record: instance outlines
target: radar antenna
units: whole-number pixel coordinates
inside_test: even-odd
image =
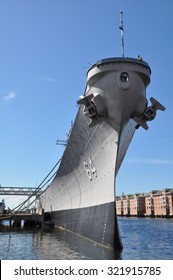
[[[124,33],[123,18],[123,12],[121,9],[120,14],[120,24],[119,29],[121,30],[121,34],[122,46],[122,57],[124,57]]]

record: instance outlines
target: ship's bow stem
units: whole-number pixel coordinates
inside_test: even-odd
[[[105,222],[105,228],[104,244],[113,244],[114,248],[123,248],[119,234],[116,217],[115,200],[115,179],[128,147],[131,141],[137,125],[133,118],[141,116],[143,114],[148,102],[146,98],[146,88],[150,82],[150,77],[151,71],[147,63],[141,60],[128,58],[113,58],[109,59],[105,59],[98,62],[89,69],[87,77],[87,85],[85,93],[79,100],[78,103],[83,105],[83,113],[87,120],[90,129],[96,127],[95,131],[100,130],[105,139],[99,147],[99,157],[97,152],[95,155],[89,154],[98,171],[97,185],[98,193],[97,203],[101,205],[105,202],[111,205],[105,210],[107,218],[107,222]],[[112,236],[112,240],[108,233]],[[105,238],[108,237],[109,241]],[[94,136],[92,138],[94,142]]]
[[[143,115],[147,105],[146,92],[146,88],[150,81],[150,69],[147,63],[140,60],[128,58],[112,58],[99,61],[90,68],[87,74],[87,84],[85,92],[78,101],[80,107],[64,152],[60,166],[56,176],[53,182],[44,194],[44,202],[45,212],[53,212],[53,216],[56,226],[62,227],[81,235],[91,240],[104,246],[121,249],[122,245],[117,223],[115,205],[115,178],[134,133],[137,124],[132,118],[139,118]]]

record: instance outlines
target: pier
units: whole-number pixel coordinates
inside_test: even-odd
[[[10,222],[10,226],[21,226],[22,222],[23,222],[25,226],[42,226],[44,222],[44,210],[42,209],[35,209],[35,210],[28,213],[26,212],[20,212],[4,214],[0,214],[0,221],[4,221],[5,220]]]
[[[7,196],[27,196],[28,198],[22,203],[18,206],[16,207],[12,210],[8,209],[9,210],[4,211],[1,208],[0,215],[0,222],[3,221],[8,221],[10,222],[10,226],[20,226],[23,224],[26,226],[39,226],[43,225],[44,221],[44,209],[38,207],[34,207],[33,204],[40,196],[42,192],[40,188],[22,187],[4,187],[0,185],[0,195]],[[34,202],[29,203],[29,199],[33,198],[34,197],[36,198],[32,201]],[[27,206],[32,206],[31,210]],[[27,202],[28,204],[29,205],[25,206]],[[4,202],[4,206],[5,208],[5,204]]]

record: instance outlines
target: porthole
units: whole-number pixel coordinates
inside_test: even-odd
[[[126,72],[122,72],[120,76],[121,81],[124,82],[128,82],[129,78],[128,73]]]

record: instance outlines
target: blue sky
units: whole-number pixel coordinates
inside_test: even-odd
[[[65,139],[71,124],[77,112],[76,100],[84,92],[87,68],[98,60],[104,58],[121,56],[120,17],[120,10],[124,10],[125,46],[125,57],[135,57],[139,54],[148,62],[152,70],[151,83],[147,90],[147,97],[155,97],[167,108],[165,112],[158,112],[156,119],[150,123],[148,132],[142,129],[137,130],[117,177],[117,194],[123,193],[147,192],[153,189],[173,188],[173,150],[172,146],[173,132],[172,86],[173,38],[172,32],[173,20],[172,14],[173,4],[172,0],[87,0],[0,0],[0,133],[0,185],[5,186],[37,186],[63,154],[63,147],[56,145],[57,139]]]

